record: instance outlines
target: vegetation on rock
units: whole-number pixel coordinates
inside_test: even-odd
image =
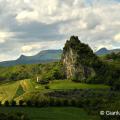
[[[111,64],[110,65],[108,61],[107,62],[103,60],[102,60],[94,54],[92,50],[89,46],[85,44],[80,42],[80,41],[77,36],[72,36],[66,43],[64,48],[63,49],[62,61],[64,68],[65,74],[66,72],[66,77],[75,81],[91,83],[103,84],[101,83],[107,84],[114,87],[112,88],[115,89],[120,89],[119,83],[120,79],[120,74],[119,76],[120,70],[120,64],[118,67],[118,63],[116,66],[115,63]],[[107,59],[109,60],[110,59],[119,61],[120,57],[119,53],[116,54],[114,53],[111,54],[106,56]]]
[[[94,71],[92,67],[93,62],[97,59],[96,55],[93,52],[89,46],[85,44],[80,42],[80,41],[77,36],[72,36],[66,43],[64,48],[63,49],[62,61],[66,75],[68,79],[73,79],[75,81],[81,81],[85,82],[86,79],[92,76],[94,76]]]

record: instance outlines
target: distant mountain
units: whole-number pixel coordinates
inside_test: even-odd
[[[6,61],[0,62],[0,66],[12,66],[22,64],[29,64],[42,63],[46,63],[53,62],[57,61],[61,59],[61,56],[63,51],[61,50],[46,50],[42,51],[37,54],[33,56],[29,56],[21,55],[18,59],[9,61]],[[120,49],[109,50],[105,48],[102,48],[95,53],[98,55],[103,55],[108,54],[112,52],[120,52]]]
[[[109,54],[113,52],[117,53],[120,52],[120,49],[117,49],[109,50],[105,48],[103,48],[99,49],[96,53],[98,55],[102,55]]]
[[[101,55],[108,54],[111,52],[109,50],[105,48],[103,48],[99,49],[96,53],[97,55]]]
[[[12,66],[22,64],[30,64],[39,63],[43,63],[54,62],[60,60],[62,52],[62,50],[45,50],[43,51],[42,51],[37,54],[33,56],[28,56],[22,55],[16,60],[8,61],[0,62],[0,66]]]

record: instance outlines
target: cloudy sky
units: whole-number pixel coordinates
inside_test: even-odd
[[[62,49],[66,40],[72,35],[76,35],[79,36],[80,40],[88,44],[95,50],[100,49],[98,48],[105,47],[111,49],[120,48],[120,0],[0,0],[0,61],[10,60],[18,58],[21,54],[28,55],[33,55],[37,53],[42,50],[49,49]]]

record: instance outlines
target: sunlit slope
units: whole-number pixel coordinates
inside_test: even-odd
[[[10,83],[2,84],[0,86],[0,101],[10,100],[14,98],[15,95],[17,90],[18,90],[19,84],[20,86],[19,82],[14,82]]]
[[[3,84],[0,85],[0,101],[4,102],[5,100],[9,100],[9,101],[16,98],[17,97],[18,97],[24,94],[25,92],[33,90],[32,82],[29,80],[22,80],[20,81],[10,82]]]
[[[24,91],[30,91],[34,90],[34,84],[32,80],[22,80],[19,82],[22,87]]]
[[[58,80],[50,82],[47,86],[49,86],[49,89],[46,90],[45,87],[45,85],[41,85],[32,80],[26,79],[27,80],[22,80],[18,81],[10,82],[4,84],[0,84],[0,101],[4,102],[5,100],[9,100],[9,101],[13,99],[17,100],[17,101],[21,99],[28,98],[28,99],[35,94],[43,93],[47,91],[55,90],[59,90],[74,89],[109,89],[109,86],[103,85],[99,85],[87,84],[77,83],[67,80]]]

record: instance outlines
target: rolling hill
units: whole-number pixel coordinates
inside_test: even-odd
[[[57,90],[61,90],[61,89],[65,90],[74,89],[109,89],[109,86],[105,85],[99,85],[89,84],[75,83],[71,81],[63,80],[65,81],[61,80],[57,80],[50,83],[49,84],[49,88],[50,86],[49,90],[46,90],[44,85],[43,85],[36,83],[36,81],[28,79],[24,79],[26,80],[15,81],[3,83],[0,84],[0,102],[1,100],[3,104],[6,100],[10,101],[14,99],[14,100],[18,101],[22,99],[29,99],[33,96],[37,94],[40,92],[41,94],[45,92]],[[36,94],[34,94],[35,92]]]

